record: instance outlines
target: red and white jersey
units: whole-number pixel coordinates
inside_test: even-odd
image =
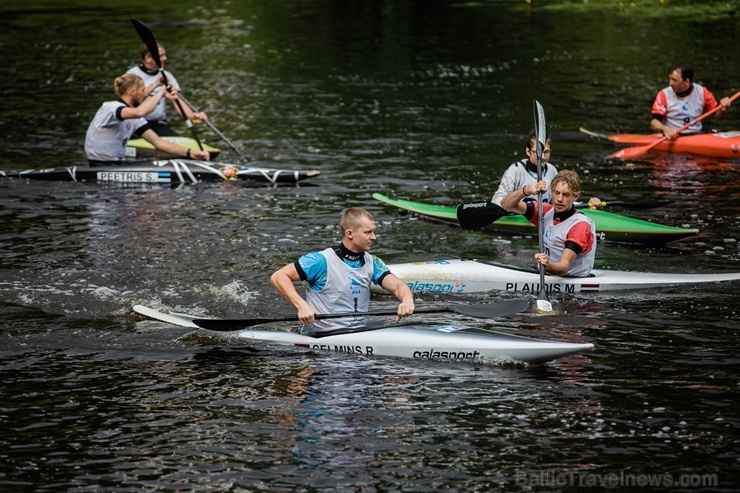
[[[708,90],[699,84],[693,83],[691,92],[687,95],[682,97],[677,96],[670,86],[665,88],[658,93],[653,104],[651,114],[664,117],[664,123],[675,129],[680,127],[694,120],[706,112],[716,108],[718,104],[713,94]],[[697,122],[686,129],[683,133],[697,133],[701,131],[702,127],[702,122]]]
[[[595,223],[583,213],[577,211],[566,219],[557,223],[554,218],[555,210],[553,205],[544,203],[543,208],[543,244],[545,251],[553,262],[559,262],[568,243],[576,245],[581,249],[565,275],[572,277],[584,277],[590,275],[595,260],[596,242]],[[529,219],[532,224],[537,225],[538,219],[537,209],[538,203],[532,202],[533,216]]]

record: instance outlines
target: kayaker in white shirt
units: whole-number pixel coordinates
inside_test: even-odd
[[[534,130],[528,138],[525,150],[527,157],[514,163],[509,166],[502,177],[498,188],[491,200],[495,204],[500,206],[503,198],[510,193],[516,190],[521,190],[525,185],[536,183],[538,175],[537,171],[536,136]],[[548,138],[542,154],[542,177],[548,186],[558,171],[553,165],[548,162],[551,155],[551,139]],[[550,203],[550,195],[549,190],[543,194],[543,200]],[[530,200],[537,200],[536,196],[525,197]]]
[[[139,135],[160,150],[172,155],[201,160],[209,160],[211,155],[206,151],[188,149],[163,139],[156,134],[144,117],[165,97],[169,99],[177,98],[177,92],[164,90],[147,99],[144,95],[144,83],[140,78],[132,74],[126,74],[115,79],[114,89],[120,100],[104,102],[96,113],[87,130],[84,149],[91,166],[97,166],[123,163],[126,159],[126,143],[133,134]]]
[[[141,44],[140,51],[142,61],[140,65],[130,68],[127,72],[138,76],[143,80],[145,87],[144,95],[148,98],[153,97],[163,89],[163,78],[155,61],[145,44]],[[151,123],[151,127],[159,136],[178,136],[177,132],[170,128],[167,117],[166,101],[162,98],[151,112],[144,117]],[[182,109],[186,117],[194,123],[201,123],[208,118],[205,112],[194,112],[187,104],[183,104]],[[181,88],[177,80],[171,72],[165,70],[167,82],[173,90],[180,92]],[[167,60],[166,50],[163,44],[158,42],[159,53],[159,60],[163,70]],[[179,106],[173,103],[175,110],[180,114]]]

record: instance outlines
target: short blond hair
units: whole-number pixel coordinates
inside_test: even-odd
[[[353,230],[360,226],[361,222],[366,219],[374,222],[374,218],[370,212],[362,208],[356,207],[352,207],[343,212],[339,225],[342,236],[344,236],[347,230]]]
[[[577,173],[571,170],[561,170],[555,177],[552,181],[550,187],[552,191],[560,183],[564,183],[569,186],[570,191],[576,194],[581,194],[581,182],[579,177]]]

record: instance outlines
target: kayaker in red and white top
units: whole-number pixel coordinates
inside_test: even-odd
[[[693,82],[694,70],[687,62],[673,66],[669,71],[669,86],[661,90],[655,98],[652,108],[651,130],[661,134],[672,140],[679,137],[675,130],[688,123],[695,120],[704,113],[712,110],[718,106],[723,107],[715,115],[721,118],[731,105],[731,101],[729,97],[722,98],[718,103],[714,95],[706,88],[699,84]],[[702,131],[702,122],[697,122],[681,133],[685,134],[694,134]]]
[[[549,185],[553,204],[543,203],[543,218],[544,226],[543,243],[545,252],[541,252],[534,255],[536,262],[543,265],[547,273],[561,276],[584,277],[590,274],[594,263],[596,247],[595,225],[592,220],[575,208],[574,204],[581,194],[581,186],[580,179],[575,171],[565,170],[558,173]],[[547,185],[545,181],[540,181],[508,194],[501,202],[501,207],[509,211],[522,214],[531,222],[537,226],[538,214],[538,201],[524,201],[523,198],[546,191]]]

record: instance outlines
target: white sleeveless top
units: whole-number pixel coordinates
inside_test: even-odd
[[[159,100],[154,110],[145,116],[146,120],[152,122],[167,121],[166,108],[167,102],[165,96]],[[131,73],[141,78],[144,82],[145,87],[155,83],[159,77],[159,71],[155,74],[151,75],[143,71],[138,65],[128,70],[127,73]],[[169,84],[179,91],[180,87],[176,79],[170,72],[165,70],[165,74]],[[148,98],[154,96],[160,91],[164,89],[164,86],[160,86],[153,90]]]
[[[590,251],[578,254],[565,275],[573,277],[584,277],[589,275],[594,265],[596,246],[595,226],[593,221],[583,214],[577,212],[567,219],[558,224],[554,224],[554,217],[555,211],[552,207],[543,217],[545,227],[543,235],[543,243],[545,251],[551,259],[555,262],[559,261],[562,257],[567,237],[568,231],[576,224],[580,222],[587,222],[594,237],[594,244]]]
[[[364,265],[358,268],[354,268],[346,264],[335,252],[331,247],[320,252],[327,260],[327,276],[326,283],[321,291],[306,289],[306,301],[320,313],[328,314],[342,312],[367,312],[369,308],[370,296],[370,287],[372,282],[374,269],[372,256],[368,253],[364,252]],[[341,328],[360,327],[365,325],[365,317],[357,316],[353,317],[316,320],[314,324],[316,332],[321,332]]]
[[[666,98],[666,110],[665,123],[675,129],[679,128],[702,115],[704,111],[705,97],[704,89],[701,85],[694,83],[694,88],[687,97],[679,98],[670,87],[663,89],[663,92]],[[684,134],[697,133],[702,130],[702,122],[697,122],[683,131]]]
[[[537,182],[537,173],[531,173],[527,168],[528,157],[510,165],[507,169],[502,177],[499,187],[492,197],[491,202],[500,206],[501,200],[510,193],[516,190],[520,190],[527,185],[532,184]],[[551,203],[551,196],[550,185],[552,181],[557,173],[557,169],[550,163],[543,164],[543,179],[547,186],[547,191],[542,193],[543,198],[543,202]],[[526,199],[537,200],[537,193],[523,198]]]

